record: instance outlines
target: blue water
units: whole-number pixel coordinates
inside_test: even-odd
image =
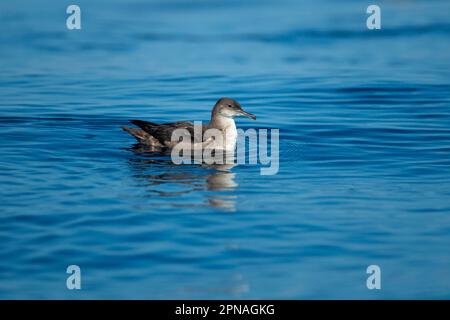
[[[368,31],[365,1],[212,1],[76,0],[82,11],[82,30],[66,30],[66,2],[45,0],[0,2],[0,298],[71,299],[102,298],[166,299],[171,298],[265,298],[308,299],[450,298],[450,3],[446,1],[377,1],[382,10],[382,30]],[[163,155],[134,153],[134,140],[119,128],[133,118],[156,121],[207,120],[213,103],[221,96],[231,96],[259,118],[254,122],[243,118],[238,121],[239,128],[280,128],[280,172],[273,176],[261,176],[259,165],[239,165],[227,173],[197,166],[174,166]],[[66,288],[67,265],[80,265],[83,289],[71,291]],[[366,268],[373,263],[382,269],[382,290],[368,290]]]

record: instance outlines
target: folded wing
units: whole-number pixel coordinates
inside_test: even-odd
[[[151,122],[139,120],[131,120],[131,124],[132,123],[140,128],[144,131],[157,139],[161,144],[169,147],[173,146],[173,142],[171,141],[173,132],[178,129],[184,129],[188,136],[184,136],[183,141],[195,141],[194,132],[194,123],[187,121],[182,121],[170,123],[158,124]],[[205,129],[205,125],[202,128],[202,134]],[[183,131],[180,132],[183,133]]]

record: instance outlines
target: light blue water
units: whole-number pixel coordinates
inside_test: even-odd
[[[67,3],[47,0],[15,1],[0,3],[0,209],[0,298],[155,298],[365,298],[450,298],[450,3],[446,1],[377,1],[382,9],[382,31],[367,31],[365,24],[367,3],[358,1],[143,1],[75,1],[82,9],[82,31],[67,31],[65,24]],[[211,107],[220,96],[232,96],[259,119],[255,122],[240,118],[238,127],[280,128],[280,172],[273,176],[260,176],[258,166],[242,165],[224,173],[195,166],[172,166],[164,156],[136,154],[130,149],[135,141],[119,128],[134,118],[156,121],[207,120]],[[366,287],[366,267],[372,263],[382,267],[382,291],[369,291]],[[66,266],[78,264],[82,271],[82,291],[66,290]]]

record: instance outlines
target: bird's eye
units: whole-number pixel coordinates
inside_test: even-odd
[[[236,107],[230,104],[227,106],[230,108],[234,108]]]

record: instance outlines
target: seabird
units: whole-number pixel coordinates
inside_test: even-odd
[[[228,98],[220,98],[216,103],[212,110],[210,123],[202,125],[200,128],[195,128],[193,122],[187,121],[181,121],[170,123],[159,124],[151,122],[139,120],[131,120],[130,122],[140,128],[131,128],[127,126],[123,126],[122,128],[136,138],[140,144],[153,149],[168,148],[173,148],[179,141],[172,141],[172,133],[178,129],[185,129],[189,136],[192,147],[211,148],[211,147],[230,151],[234,149],[236,145],[237,133],[234,117],[239,116],[244,116],[256,120],[256,116],[243,110],[240,104],[235,100]],[[214,139],[204,139],[204,133],[209,129],[214,129],[219,130],[223,138],[220,146],[213,143]],[[200,129],[201,137],[196,137],[195,132]]]

